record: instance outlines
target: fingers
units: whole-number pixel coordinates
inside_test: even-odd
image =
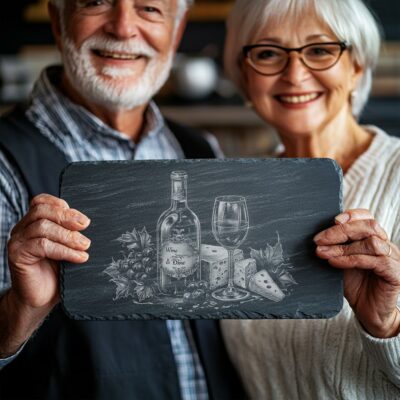
[[[398,246],[391,242],[387,242],[388,247],[388,251],[386,254],[386,256],[394,259],[400,261],[400,250]]]
[[[59,225],[49,220],[45,219],[41,219],[32,224],[27,227],[24,234],[24,238],[27,240],[42,238],[46,238],[51,241],[65,245],[74,249],[83,251],[88,249],[91,243],[89,239],[77,231],[73,231],[66,229]]]
[[[11,233],[12,235],[17,234],[33,223],[42,220],[49,220],[67,229],[74,230],[83,230],[89,225],[90,221],[85,215],[78,211],[69,208],[66,202],[62,200],[59,202],[57,201],[43,202],[36,198],[36,201],[32,201],[31,206],[28,212],[14,228]],[[54,197],[50,200],[61,200]]]
[[[51,260],[58,261],[63,260],[75,263],[81,263],[87,261],[89,256],[86,252],[90,246],[90,240],[78,232],[87,228],[90,223],[90,219],[80,212],[70,208],[68,204],[63,200],[46,194],[43,194],[35,197],[32,201],[28,212],[14,228],[11,233],[11,237],[9,243],[9,257],[12,262],[17,263],[21,265],[38,263],[40,259],[47,258]]]
[[[333,266],[338,268],[349,269],[355,268],[367,270],[373,270],[375,274],[380,276],[396,285],[400,284],[400,249],[394,244],[389,242],[387,234],[374,219],[369,210],[360,209],[346,211],[335,218],[336,225],[322,232],[315,236],[314,240],[317,245],[316,252],[319,257],[327,260]]]
[[[53,205],[45,204],[40,204],[32,207],[26,215],[15,228],[14,231],[24,229],[31,224],[40,220],[45,219],[53,222],[68,229],[75,230],[83,230],[89,225],[90,221],[86,216],[77,210],[61,208]]]
[[[328,259],[329,264],[336,268],[345,269],[353,269],[355,268],[365,270],[370,270],[390,284],[397,286],[400,286],[400,268],[399,261],[393,259],[385,256],[355,255],[348,256],[336,257]]]
[[[51,195],[47,194],[41,194],[37,196],[36,196],[32,199],[30,204],[30,208],[32,208],[40,204],[46,204],[51,205],[62,208],[68,209],[69,207],[68,203],[65,201],[61,199]]]
[[[335,223],[338,224],[344,224],[351,221],[361,220],[365,220],[374,219],[374,217],[370,211],[366,209],[355,209],[351,210],[345,210],[347,211],[335,217]]]
[[[59,243],[54,242],[46,238],[35,238],[37,239],[32,239],[25,242],[19,246],[17,242],[9,242],[9,249],[10,259],[15,266],[24,266],[37,264],[39,259],[47,259],[57,261],[66,261],[77,264],[86,262],[89,257],[88,253],[72,249]]]
[[[346,243],[348,241],[352,241],[361,240],[372,236],[376,236],[384,241],[388,240],[386,233],[374,219],[368,219],[364,220],[357,220],[353,222],[348,222],[344,224],[341,223],[323,231],[314,237],[314,242],[320,246]]]
[[[329,259],[333,257],[339,257],[357,255],[389,256],[393,249],[389,243],[376,236],[371,236],[365,239],[347,244],[336,245],[330,246],[318,246],[316,250],[319,256],[324,259]]]

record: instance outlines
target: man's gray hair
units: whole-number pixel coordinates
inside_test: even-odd
[[[244,92],[242,69],[242,47],[251,43],[254,38],[269,24],[279,24],[288,19],[294,23],[305,17],[307,11],[313,10],[322,22],[326,23],[337,37],[339,41],[343,41],[351,45],[351,56],[353,61],[364,69],[364,74],[357,87],[352,104],[353,115],[359,116],[368,99],[372,82],[372,73],[378,61],[381,41],[380,27],[374,17],[362,0],[236,0],[227,22],[227,35],[224,59],[226,74]]]
[[[178,10],[177,14],[176,19],[179,22],[184,15],[187,10],[193,5],[195,0],[177,0],[178,2]],[[66,0],[49,0],[50,4],[51,3],[55,6],[62,12],[64,9]]]

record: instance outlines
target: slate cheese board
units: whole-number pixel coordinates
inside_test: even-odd
[[[315,255],[314,235],[333,224],[334,217],[342,211],[342,171],[334,161],[329,159],[241,159],[237,160],[186,160],[91,162],[72,163],[62,172],[59,195],[72,207],[79,210],[91,219],[91,224],[83,233],[92,240],[89,260],[81,266],[63,262],[60,281],[63,309],[72,318],[78,320],[186,319],[331,318],[341,310],[343,302],[343,274]]]

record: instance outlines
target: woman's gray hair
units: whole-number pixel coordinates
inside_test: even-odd
[[[368,99],[372,82],[372,73],[378,61],[381,41],[380,27],[374,17],[362,0],[237,0],[228,18],[224,60],[226,73],[231,80],[243,91],[242,60],[242,47],[251,43],[254,39],[269,23],[279,24],[288,19],[295,22],[298,18],[303,18],[307,11],[314,10],[317,16],[330,28],[340,41],[344,41],[351,45],[351,56],[354,62],[365,70],[353,96],[352,107],[353,116],[359,116]]]
[[[184,15],[187,10],[193,5],[195,0],[177,0],[178,2],[178,10],[176,18],[177,22],[179,22]],[[53,4],[55,6],[62,12],[64,9],[66,0],[49,0],[49,2]]]

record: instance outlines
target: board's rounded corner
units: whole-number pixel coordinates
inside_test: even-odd
[[[70,162],[64,167],[60,173],[59,180],[59,197],[62,198],[62,190],[64,181],[67,174],[70,170],[76,166],[76,164],[81,164],[79,163]]]

